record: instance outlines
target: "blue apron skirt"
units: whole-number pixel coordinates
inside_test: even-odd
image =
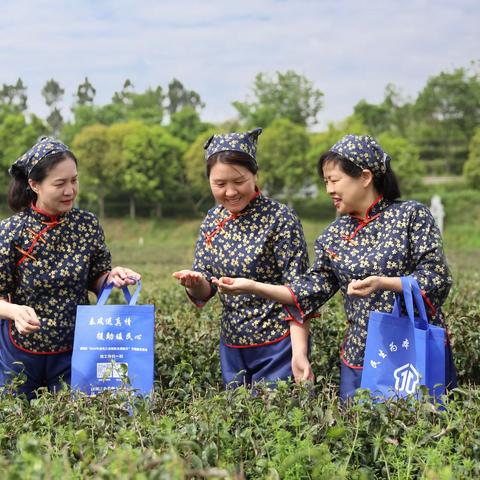
[[[250,386],[256,382],[263,381],[274,383],[280,380],[287,380],[293,378],[292,367],[291,369],[292,354],[291,339],[289,334],[287,337],[277,342],[265,345],[253,346],[239,348],[232,347],[225,344],[222,338],[220,338],[220,357],[222,376],[225,387],[231,388],[235,388],[243,385]]]
[[[29,399],[35,397],[35,390],[41,387],[47,387],[49,391],[57,391],[61,389],[62,381],[69,384],[71,375],[71,358],[72,352],[37,354],[22,350],[13,344],[9,334],[9,321],[4,319],[0,319],[0,385],[4,385],[11,384],[15,377],[21,374],[25,381],[18,387],[17,392],[26,394]]]

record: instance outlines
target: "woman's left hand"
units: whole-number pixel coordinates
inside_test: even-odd
[[[359,297],[365,297],[381,289],[382,289],[381,281],[381,277],[377,276],[369,276],[362,280],[354,280],[349,283],[347,291],[347,294],[352,296]]]
[[[128,268],[117,266],[111,270],[108,276],[106,283],[107,284],[113,283],[115,287],[121,287],[134,284],[141,279],[141,275],[138,273]]]

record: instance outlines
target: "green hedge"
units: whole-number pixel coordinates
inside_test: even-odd
[[[246,389],[224,392],[221,386],[218,353],[218,301],[198,311],[186,303],[181,289],[174,287],[164,290],[146,290],[145,302],[157,303],[156,345],[155,349],[157,380],[154,397],[149,401],[132,398],[126,393],[115,396],[107,393],[96,398],[72,397],[68,391],[54,396],[45,392],[30,403],[4,390],[0,412],[0,468],[4,479],[36,478],[47,479],[63,478],[136,479],[186,478],[347,479],[391,478],[470,479],[480,477],[480,390],[468,382],[478,379],[480,314],[478,305],[480,278],[473,279],[462,278],[454,290],[446,309],[453,333],[455,355],[460,374],[461,386],[443,408],[416,400],[374,404],[363,394],[354,405],[343,407],[338,400],[339,347],[344,326],[342,305],[338,296],[328,303],[322,318],[313,324],[313,364],[318,377],[314,388],[283,385],[273,392],[258,386],[254,394]]]

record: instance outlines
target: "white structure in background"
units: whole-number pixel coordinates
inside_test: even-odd
[[[443,226],[445,213],[444,208],[439,195],[434,195],[431,200],[430,210],[441,233],[443,233]]]

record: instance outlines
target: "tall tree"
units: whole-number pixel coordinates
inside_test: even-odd
[[[206,177],[206,172],[205,151],[203,147],[207,139],[213,134],[221,132],[223,129],[212,128],[201,133],[197,136],[183,156],[183,162],[185,166],[185,175],[189,187],[187,191],[193,202],[197,211],[199,207],[211,194],[209,184]],[[229,129],[222,131],[231,131]]]
[[[96,94],[96,90],[91,83],[87,77],[85,77],[84,81],[78,86],[77,91],[75,97],[75,105],[92,105]]]
[[[369,103],[363,99],[358,102],[354,108],[354,113],[362,122],[365,126],[367,131],[373,135],[378,135],[383,132],[390,132],[396,135],[407,136],[409,127],[411,126],[413,119],[412,104],[403,97],[398,89],[392,84],[388,84],[385,89],[384,96],[384,100],[379,105]]]
[[[459,68],[451,72],[443,72],[429,79],[426,85],[419,95],[415,103],[415,112],[418,124],[415,129],[415,139],[421,150],[423,158],[442,161],[448,173],[460,173],[468,151],[468,145],[476,127],[480,124],[480,77],[477,71]]]
[[[112,98],[112,103],[103,107],[105,111],[109,111],[117,117],[116,121],[139,120],[151,124],[161,124],[163,117],[164,110],[163,103],[165,98],[161,85],[154,88],[149,87],[142,93],[135,93],[134,86],[127,78],[120,92],[115,92]]]
[[[473,135],[469,145],[469,154],[468,159],[465,163],[463,169],[463,174],[470,186],[475,189],[480,190],[480,126],[475,130],[475,134]]]
[[[73,147],[81,166],[81,180],[92,187],[96,194],[98,201],[99,217],[105,217],[105,197],[111,184],[113,178],[118,172],[113,164],[109,155],[110,144],[108,138],[108,128],[104,125],[97,124],[84,127],[75,137],[73,143]]]
[[[278,72],[272,77],[264,73],[260,73],[256,76],[252,90],[254,99],[250,102],[232,102],[240,117],[248,127],[260,126],[265,128],[278,118],[285,118],[298,125],[306,127],[317,123],[317,116],[323,105],[323,93],[315,87],[313,83],[305,77],[291,70],[284,73]]]
[[[27,87],[23,83],[22,78],[18,78],[16,83],[11,85],[7,84],[2,84],[2,88],[0,90],[0,107],[5,110],[5,109],[12,112],[24,112],[27,108]]]
[[[170,133],[175,137],[192,144],[199,135],[209,129],[213,128],[212,124],[202,122],[198,113],[198,112],[191,107],[184,107],[183,109],[172,114],[170,118],[170,122],[167,128]]]
[[[182,195],[185,187],[182,159],[186,146],[183,142],[171,136],[164,127],[156,125],[152,126],[144,125],[124,139],[123,145],[126,162],[122,175],[123,183],[126,189],[134,194],[136,198],[148,200],[156,207],[157,216],[162,216],[162,202],[167,198],[175,199]]]
[[[32,114],[28,120],[22,113],[16,113],[0,112],[0,177],[2,186],[6,186],[9,180],[7,171],[10,166],[15,160],[32,146],[40,136],[45,134],[47,130],[41,119]]]
[[[172,115],[180,111],[185,108],[190,108],[196,111],[201,110],[205,106],[201,99],[200,95],[195,91],[186,89],[180,81],[174,78],[168,85],[167,100],[167,109],[170,115]]]
[[[129,196],[129,211],[131,220],[136,218],[136,188],[131,188],[133,185],[127,184],[123,181],[125,173],[129,167],[125,152],[124,142],[126,137],[130,135],[134,135],[137,131],[142,129],[145,125],[139,121],[128,121],[130,122],[113,123],[108,129],[108,139],[109,143],[108,160],[110,165],[115,165],[115,170],[117,173],[112,180],[112,187],[118,191],[122,191]]]
[[[41,92],[47,105],[51,110],[49,115],[47,118],[47,122],[51,129],[51,133],[56,136],[59,134],[64,122],[58,105],[61,101],[65,92],[58,82],[51,78],[44,86]]]
[[[293,124],[289,119],[276,119],[265,130],[259,142],[258,153],[261,176],[261,183],[266,189],[269,195],[278,196],[284,196],[287,202],[291,207],[295,194],[304,187],[309,185],[314,173],[309,166],[307,160],[307,155],[309,148],[309,138],[304,126]]]

